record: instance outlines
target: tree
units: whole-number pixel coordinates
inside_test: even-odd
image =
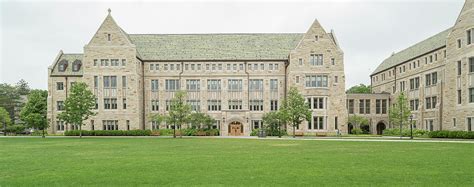
[[[11,120],[10,116],[8,112],[5,108],[1,107],[0,108],[0,122],[2,125],[3,132],[6,134],[6,127],[10,125],[11,124]]]
[[[264,116],[262,118],[263,122],[270,128],[270,132],[275,132],[275,129],[278,133],[278,136],[281,138],[282,133],[281,126],[285,124],[287,124],[287,117],[286,113],[282,110],[277,111],[271,112],[264,114]],[[273,134],[272,134],[270,135],[275,135]]]
[[[189,115],[191,114],[191,107],[190,105],[186,103],[185,98],[186,100],[186,93],[183,91],[180,91],[176,92],[174,97],[171,101],[171,104],[169,110],[169,117],[167,117],[167,123],[172,124],[173,124],[174,128],[173,129],[173,137],[176,138],[176,128],[177,126],[181,128],[182,124],[188,123],[189,119]],[[180,137],[182,137],[182,133],[180,133]]]
[[[359,84],[361,85],[357,85],[352,87],[345,92],[347,93],[371,93],[371,89],[372,89],[370,85],[369,85]]]
[[[298,92],[297,88],[293,87],[291,87],[287,97],[284,101],[281,110],[283,114],[283,115],[287,116],[288,121],[293,128],[293,137],[295,137],[295,133],[296,127],[300,125],[304,120],[308,120],[307,121],[311,120],[311,113],[312,113],[308,106],[308,105],[305,101],[304,97]]]
[[[15,108],[17,105],[19,101],[18,100],[20,97],[16,88],[16,87],[10,85],[5,83],[1,84],[0,85],[0,107],[3,107],[8,113],[10,117],[10,119],[13,119],[14,118]]]
[[[198,129],[201,129],[203,126],[207,128],[208,130],[215,122],[215,120],[210,116],[206,114],[199,112],[193,112],[195,113],[191,113],[188,118],[189,124],[194,127]]]
[[[16,87],[15,85],[18,94],[21,95],[28,95],[30,91],[29,85],[28,84],[24,79],[20,79],[16,84]]]
[[[404,93],[402,92],[396,99],[396,101],[393,106],[394,107],[390,107],[389,112],[389,118],[390,122],[396,126],[396,125],[400,125],[400,131],[402,131],[403,126],[409,124],[409,117],[411,114],[410,107],[409,109],[408,101]]]
[[[46,115],[47,115],[47,95],[48,95],[47,91],[43,90],[33,90],[28,96],[28,100],[24,107],[22,109],[20,115],[20,119],[25,122],[27,126],[38,130],[42,130],[42,137],[45,138],[45,129],[48,128],[48,123]]]
[[[82,138],[82,129],[83,121],[87,120],[91,116],[96,115],[92,111],[95,107],[95,97],[91,91],[88,88],[87,84],[82,82],[78,82],[72,86],[70,96],[65,100],[64,105],[65,111],[64,111],[58,115],[58,119],[59,119],[69,124],[78,125],[80,129],[80,138]]]
[[[369,125],[369,121],[366,117],[354,115],[353,115],[348,118],[348,123],[353,124],[355,128],[353,130],[357,132],[358,130],[359,132],[361,128],[362,129],[363,126],[367,126]],[[369,132],[364,132],[367,133]]]

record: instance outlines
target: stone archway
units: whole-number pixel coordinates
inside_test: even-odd
[[[354,127],[350,122],[348,125],[348,134],[352,134],[352,131]]]
[[[377,123],[376,127],[377,135],[382,135],[384,130],[386,129],[386,126],[384,122],[381,121]]]
[[[242,136],[244,131],[242,123],[241,123],[237,121],[234,121],[230,123],[228,127],[228,135],[231,136]]]

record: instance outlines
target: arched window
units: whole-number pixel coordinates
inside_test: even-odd
[[[58,67],[58,71],[60,72],[64,72],[66,69],[68,65],[68,61],[67,60],[63,60],[59,62]]]
[[[72,71],[75,72],[79,71],[82,65],[82,62],[79,60],[75,60],[73,63]]]

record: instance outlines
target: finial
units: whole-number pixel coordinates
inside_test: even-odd
[[[108,11],[109,15],[111,13],[111,9],[109,7]]]

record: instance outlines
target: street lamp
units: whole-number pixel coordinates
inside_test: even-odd
[[[410,116],[410,139],[413,139],[413,117],[414,117],[412,113]]]

